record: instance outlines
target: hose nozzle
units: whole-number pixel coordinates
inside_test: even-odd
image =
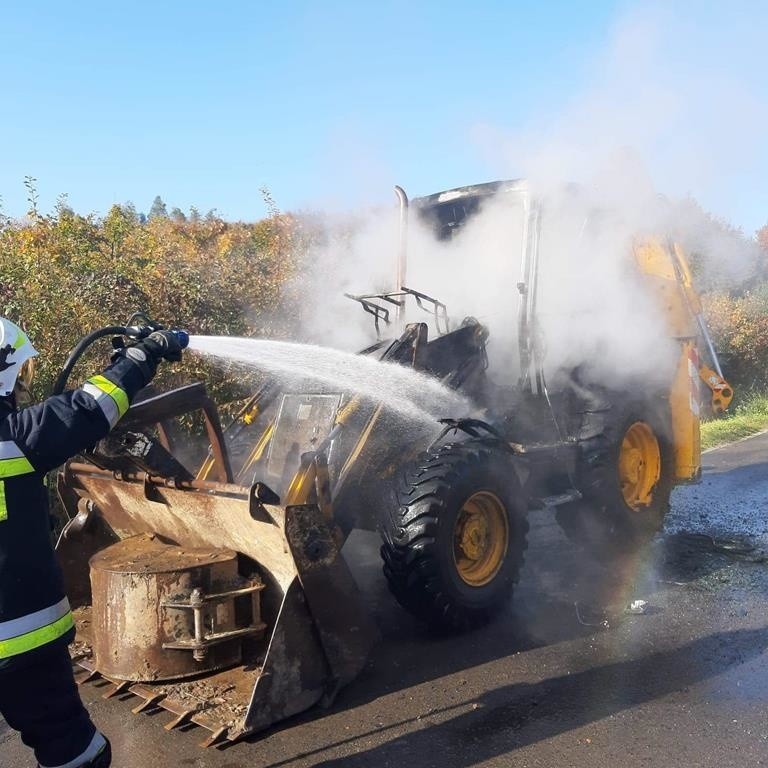
[[[170,329],[171,333],[173,333],[177,338],[181,349],[185,349],[189,346],[190,337],[189,333],[185,330],[181,329]]]

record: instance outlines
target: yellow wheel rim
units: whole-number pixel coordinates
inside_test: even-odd
[[[487,491],[479,491],[468,498],[462,506],[455,523],[453,552],[455,565],[462,580],[470,586],[479,587],[489,583],[498,573],[507,554],[509,535],[509,527],[505,506],[495,494]]]
[[[639,421],[632,424],[627,430],[623,438],[619,458],[619,477],[621,489],[625,503],[632,509],[637,511],[649,506],[653,500],[653,494],[661,473],[661,452],[658,440],[653,430],[646,422]]]

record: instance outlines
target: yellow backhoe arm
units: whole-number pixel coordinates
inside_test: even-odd
[[[637,263],[650,288],[658,296],[660,310],[664,313],[669,335],[680,343],[680,354],[668,394],[671,416],[674,459],[674,477],[679,483],[699,479],[701,467],[700,424],[700,382],[704,381],[711,393],[711,409],[718,415],[727,409],[733,397],[733,390],[723,376],[710,334],[703,315],[701,300],[694,286],[691,272],[684,252],[678,244],[649,239],[635,243],[634,253]],[[699,346],[706,352],[709,364],[701,363]]]
[[[712,411],[716,414],[722,414],[727,410],[733,398],[733,390],[726,380],[717,372],[706,365],[702,364],[699,369],[699,375],[701,379],[711,391],[711,403]]]
[[[714,414],[721,414],[727,410],[733,398],[733,389],[724,378],[709,330],[703,315],[701,300],[693,285],[693,279],[687,259],[684,252],[679,244],[675,243],[672,247],[672,252],[675,258],[675,265],[678,271],[679,283],[683,290],[688,308],[695,319],[699,328],[699,333],[705,344],[712,362],[713,368],[703,363],[699,365],[699,376],[709,389],[711,393],[711,407]]]

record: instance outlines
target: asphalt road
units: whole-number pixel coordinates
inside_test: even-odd
[[[705,480],[701,485],[676,489],[667,527],[645,560],[603,568],[573,552],[547,513],[534,513],[527,564],[515,598],[507,613],[487,628],[464,637],[438,640],[428,637],[391,601],[381,576],[375,537],[355,534],[346,553],[375,611],[384,638],[363,675],[340,694],[331,710],[315,709],[253,740],[223,749],[200,750],[201,730],[164,732],[169,713],[133,716],[136,699],[103,701],[104,687],[89,682],[80,690],[97,723],[112,738],[117,768],[168,766],[243,768],[254,766],[413,767],[463,768],[467,766],[754,766],[768,764],[768,571],[764,554],[768,548],[768,436],[763,435],[705,454]],[[35,764],[15,734],[3,732],[0,722],[0,766],[24,768]],[[632,599],[646,599],[649,608],[643,616],[623,611]]]

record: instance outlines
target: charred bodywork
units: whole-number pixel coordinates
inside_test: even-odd
[[[478,406],[477,414],[445,414],[443,425],[412,424],[404,431],[384,406],[350,392],[326,391],[310,383],[286,392],[279,382],[267,381],[225,430],[202,383],[147,398],[133,405],[108,439],[65,467],[59,478],[59,493],[71,518],[57,543],[79,629],[73,655],[87,676],[103,675],[115,684],[113,692],[130,691],[143,699],[134,712],[160,706],[175,714],[168,727],[192,721],[212,731],[206,745],[252,733],[333,696],[362,670],[377,633],[339,548],[353,527],[381,530],[384,572],[397,599],[417,616],[443,629],[463,629],[487,620],[510,595],[524,558],[527,509],[556,505],[560,524],[572,539],[597,549],[646,540],[661,523],[672,483],[696,478],[699,466],[696,355],[697,336],[706,328],[696,315],[693,289],[681,253],[658,243],[634,249],[635,260],[666,301],[672,335],[681,345],[681,362],[666,390],[614,393],[574,369],[549,391],[536,332],[537,246],[542,215],[522,182],[500,182],[452,190],[414,201],[411,206],[442,240],[454,236],[490,199],[506,194],[525,211],[519,321],[520,380],[497,385],[488,378],[487,328],[471,316],[454,326],[443,302],[407,286],[405,239],[409,203],[401,188],[401,239],[394,291],[350,296],[372,317],[377,340],[360,354],[412,368],[461,392]],[[190,466],[172,423],[194,412],[202,413],[209,450],[201,466]],[[708,384],[719,401],[730,395],[715,359]],[[404,323],[408,302],[424,322]]]

